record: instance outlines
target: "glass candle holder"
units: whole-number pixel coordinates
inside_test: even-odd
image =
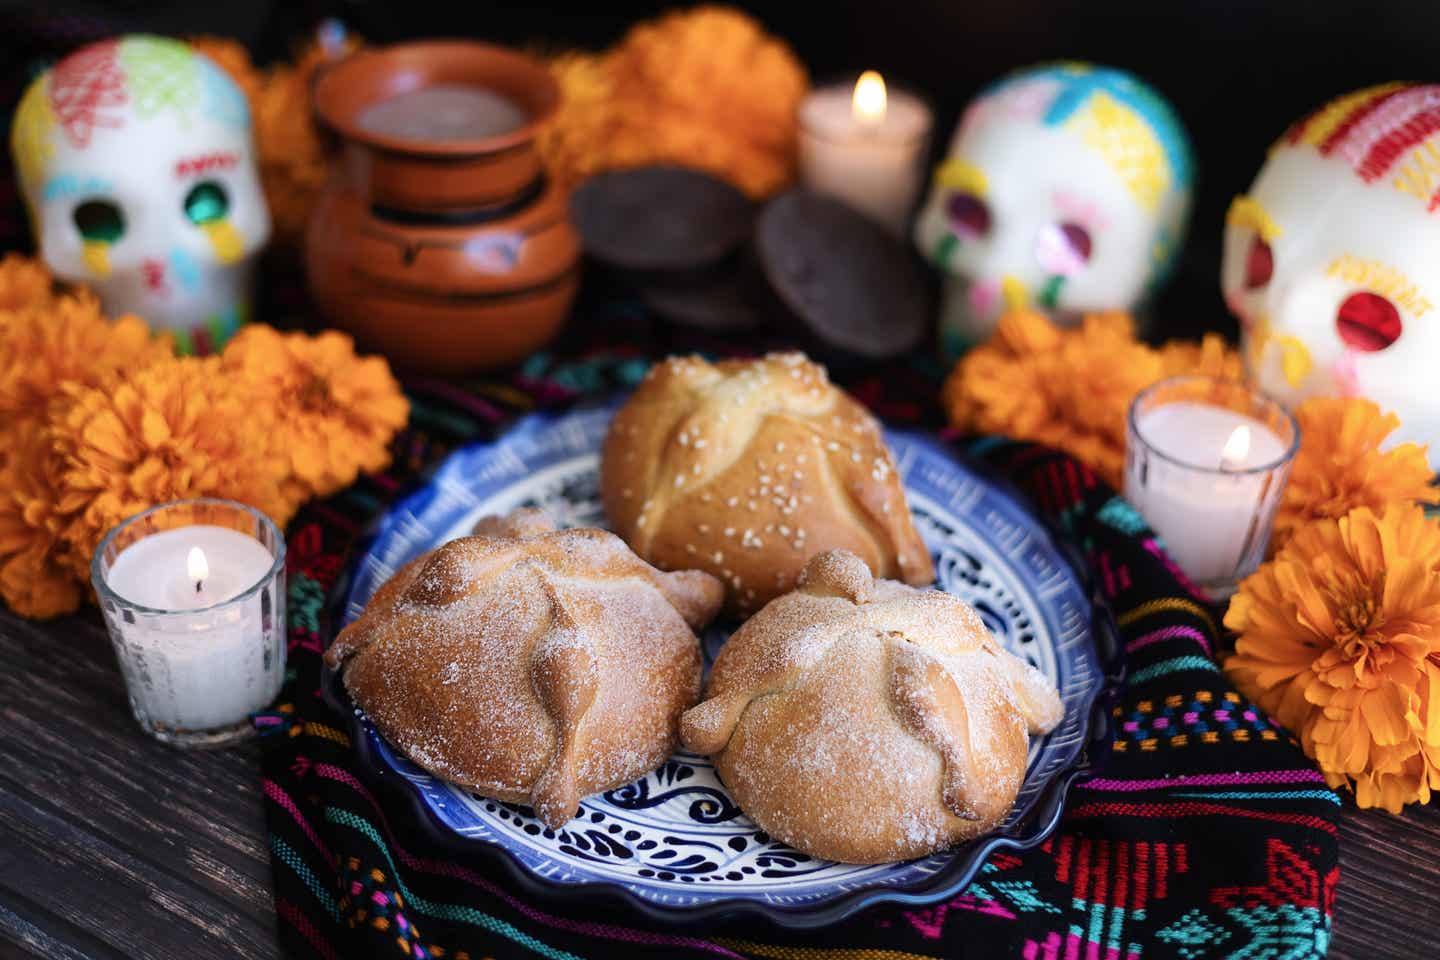
[[[107,533],[93,557],[91,575],[135,716],[142,728],[161,741],[183,747],[221,747],[253,735],[249,715],[268,706],[279,693],[285,670],[285,540],[271,519],[249,506],[225,500],[199,499],[162,504],[132,517]]]
[[[1160,381],[1138,394],[1129,407],[1124,494],[1165,543],[1171,557],[1188,576],[1217,601],[1232,596],[1240,580],[1254,571],[1262,560],[1300,437],[1299,425],[1284,407],[1243,383],[1204,376],[1183,376]]]

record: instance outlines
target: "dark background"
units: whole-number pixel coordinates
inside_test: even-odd
[[[1191,134],[1198,163],[1197,197],[1185,254],[1158,306],[1157,335],[1189,335],[1203,329],[1235,330],[1217,291],[1221,228],[1229,199],[1249,185],[1269,145],[1290,122],[1336,95],[1384,80],[1435,80],[1440,72],[1440,2],[1396,2],[1157,0],[970,0],[832,0],[823,4],[737,3],[790,43],[815,77],[824,79],[870,66],[930,97],[937,108],[937,151],[943,147],[958,111],[980,86],[1015,67],[1056,58],[1084,59],[1128,69],[1147,79],[1174,103]],[[0,102],[8,113],[25,78],[49,59],[95,37],[119,31],[226,34],[243,40],[262,63],[285,54],[322,17],[337,16],[372,43],[447,34],[543,48],[600,47],[615,42],[632,22],[677,5],[660,3],[536,3],[509,6],[463,0],[248,2],[59,2],[29,5],[0,0],[5,72]],[[3,248],[25,243],[21,237],[0,236]]]

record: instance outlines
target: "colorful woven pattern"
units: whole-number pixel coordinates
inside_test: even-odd
[[[1074,788],[1061,828],[1044,846],[1020,855],[996,855],[962,896],[924,908],[875,907],[829,929],[792,934],[753,923],[666,931],[615,909],[530,900],[504,888],[482,863],[459,862],[434,851],[402,810],[385,807],[354,764],[343,722],[322,703],[318,689],[327,595],[343,571],[342,556],[378,509],[450,446],[500,430],[515,413],[629,385],[646,366],[635,350],[557,367],[542,357],[508,384],[473,385],[467,392],[441,384],[411,384],[416,411],[393,470],[303,514],[290,532],[291,679],[276,711],[256,719],[265,737],[264,780],[281,936],[292,955],[304,957],[571,958],[604,957],[884,960],[989,955],[1041,960],[1237,957],[1246,960],[1297,960],[1325,955],[1337,874],[1336,799],[1284,731],[1236,693],[1216,667],[1217,616],[1181,577],[1139,517],[1083,466],[1050,450],[998,441],[978,443],[973,450],[1024,492],[1080,548],[1117,617],[1128,659],[1129,685],[1117,713],[1112,750],[1100,774]],[[926,395],[895,396],[888,383],[929,390],[933,383],[913,375],[849,384],[889,420],[920,416]]]

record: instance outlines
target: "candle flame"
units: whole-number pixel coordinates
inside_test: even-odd
[[[1241,464],[1249,452],[1251,445],[1251,428],[1247,425],[1240,425],[1233,430],[1223,448],[1221,456],[1222,464]]]
[[[190,548],[187,558],[187,568],[189,579],[195,581],[197,585],[197,593],[205,579],[209,576],[209,569],[207,560],[203,550],[198,546]]]
[[[856,120],[863,123],[876,124],[884,119],[887,109],[887,93],[884,79],[878,71],[867,70],[860,76],[855,85],[852,98],[852,113]]]

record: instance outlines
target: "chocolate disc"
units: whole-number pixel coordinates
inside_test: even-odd
[[[729,332],[753,328],[761,322],[765,282],[748,250],[743,250],[709,267],[687,271],[669,271],[644,274],[635,278],[636,290],[642,301],[659,315],[678,325],[717,332]]]
[[[750,235],[754,219],[754,206],[744,194],[726,182],[698,171],[676,166],[653,166],[596,174],[580,186],[571,197],[570,210],[587,254],[618,268],[638,270],[683,270],[711,264],[731,253]]]
[[[766,205],[757,222],[756,249],[767,279],[777,296],[811,334],[827,346],[869,359],[889,358],[910,350],[924,337],[930,314],[930,300],[923,272],[905,244],[876,223],[837,200],[801,188],[787,192]]]

